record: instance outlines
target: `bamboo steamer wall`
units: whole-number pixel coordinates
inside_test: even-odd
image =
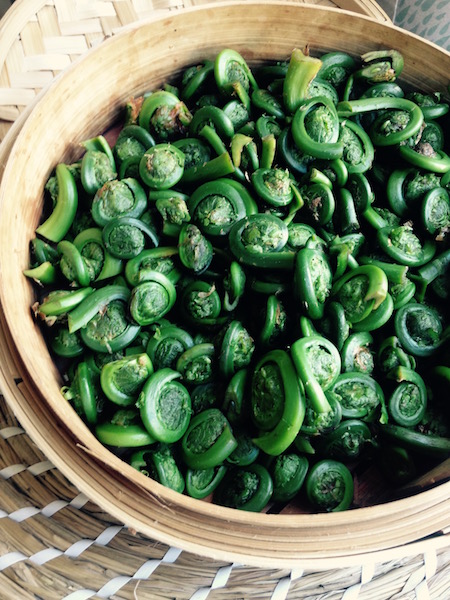
[[[160,541],[212,558],[239,561],[250,565],[286,568],[313,564],[316,569],[350,565],[365,556],[400,556],[403,544],[430,544],[423,539],[433,535],[436,545],[448,543],[444,534],[449,525],[450,481],[419,494],[385,504],[335,514],[289,515],[250,514],[205,503],[176,493],[141,475],[99,444],[60,394],[60,378],[30,313],[34,292],[21,271],[28,266],[29,242],[41,217],[43,185],[57,162],[72,161],[81,155],[80,142],[107,129],[117,118],[122,106],[131,96],[156,87],[186,66],[213,55],[226,46],[235,48],[252,63],[267,59],[285,59],[294,48],[308,44],[312,52],[343,50],[358,55],[369,50],[390,47],[401,49],[406,61],[402,81],[426,90],[443,92],[448,82],[450,55],[434,45],[394,27],[336,9],[280,3],[226,3],[190,9],[125,29],[64,71],[37,102],[12,146],[3,174],[0,191],[0,218],[2,229],[0,248],[2,327],[5,334],[5,356],[18,374],[16,386],[5,380],[4,394],[27,432],[54,464],[90,499],[130,527]]]

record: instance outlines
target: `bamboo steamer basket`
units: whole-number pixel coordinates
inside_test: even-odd
[[[38,100],[9,148],[0,188],[0,216],[2,232],[0,247],[0,281],[1,322],[5,353],[1,382],[4,395],[32,439],[50,460],[88,498],[131,529],[162,542],[211,559],[233,561],[259,567],[328,569],[348,567],[366,560],[390,560],[419,551],[446,547],[449,543],[450,485],[449,480],[407,497],[336,514],[250,514],[209,504],[176,493],[139,474],[101,445],[60,395],[61,379],[29,310],[35,295],[21,272],[28,264],[29,242],[42,214],[42,187],[57,162],[77,160],[81,153],[79,142],[108,129],[117,119],[123,104],[132,96],[154,88],[208,55],[212,57],[225,46],[236,48],[253,64],[264,59],[286,59],[294,47],[309,45],[312,52],[343,50],[358,55],[368,50],[390,47],[401,49],[406,61],[402,81],[429,91],[443,91],[448,82],[450,55],[436,46],[391,25],[332,8],[286,3],[232,3],[198,6],[125,28],[66,69]],[[427,478],[427,483],[448,479],[448,461]],[[6,371],[17,373],[13,382],[5,375]]]

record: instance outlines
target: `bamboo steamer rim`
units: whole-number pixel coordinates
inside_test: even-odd
[[[100,506],[132,527],[163,542],[180,546],[187,550],[216,558],[238,560],[248,564],[286,567],[312,564],[327,568],[334,565],[354,564],[355,557],[396,556],[419,540],[430,535],[445,532],[445,536],[437,537],[431,542],[439,547],[448,543],[447,536],[450,482],[421,493],[418,497],[403,499],[383,505],[341,513],[322,515],[253,515],[202,503],[178,494],[144,478],[101,446],[67,406],[61,405],[55,370],[48,373],[36,371],[29,354],[30,339],[22,340],[20,335],[24,322],[15,317],[25,318],[27,331],[32,324],[30,315],[25,315],[10,301],[3,284],[0,290],[1,304],[5,314],[2,324],[13,362],[22,380],[20,398],[2,372],[5,396],[35,442],[74,484]],[[21,162],[34,127],[45,117],[50,94],[68,90],[68,85],[88,67],[83,58],[60,76],[35,106],[13,145],[3,176],[6,188],[11,185],[17,164]],[[212,17],[212,8],[192,8],[179,15],[151,21],[138,27],[131,26],[92,52],[91,56],[102,57],[120,36],[134,43],[145,27],[151,27],[152,34],[163,25],[182,30],[182,18],[201,14]],[[300,6],[284,3],[249,3],[245,7],[245,15],[251,8],[260,20],[261,14],[274,8],[285,11],[288,16],[321,16],[327,24],[343,18],[342,12],[336,9]],[[380,25],[365,17],[346,15],[348,19],[381,34],[385,30],[400,37],[406,44],[415,42],[435,58],[450,56],[439,48],[391,26]],[[218,10],[225,16],[230,8],[238,12],[244,10],[240,4],[221,3],[214,6],[214,13]],[[56,445],[49,432],[57,436],[63,433],[74,440]],[[6,268],[2,270],[3,282],[18,276],[14,269]],[[26,298],[30,291],[20,277],[15,283]],[[6,211],[6,191],[1,196],[0,215],[10,216]],[[106,485],[105,472],[117,485],[120,493]],[[289,529],[289,539],[280,544],[279,531]],[[224,533],[223,548],[217,547],[217,536]],[[6,267],[5,248],[0,248],[0,258]],[[33,344],[43,351],[42,341],[32,339]],[[361,521],[366,526],[375,526],[374,530],[358,528]],[[318,538],[311,541],[311,523]],[[21,340],[17,349],[12,342],[11,338]],[[303,546],[310,542],[311,549],[303,553]],[[254,543],[254,549],[248,547],[249,535]],[[41,211],[37,209],[32,217],[38,219]],[[387,519],[386,525],[380,528],[379,521]],[[79,450],[74,454],[72,444],[77,444]],[[422,503],[418,511],[417,503],[419,496]],[[52,152],[62,155],[59,147]],[[148,511],[148,502],[152,507],[152,515]],[[66,424],[72,423],[74,433]],[[201,541],[194,538],[201,533]],[[30,406],[35,412],[30,416]]]

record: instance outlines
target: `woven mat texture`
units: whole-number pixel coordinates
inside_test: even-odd
[[[57,74],[90,49],[115,33],[122,27],[151,17],[157,14],[205,4],[207,0],[70,0],[17,0],[0,25],[0,141],[4,138],[9,128],[24,108],[30,104],[39,92],[49,84]],[[309,4],[332,7],[359,8],[358,12],[383,20],[388,17],[373,0],[309,0]],[[295,0],[302,5],[307,0]]]
[[[128,529],[93,504],[70,483],[46,458],[30,439],[12,414],[4,400],[0,397],[0,600],[80,600],[107,598],[114,600],[242,600],[264,599],[277,600],[444,600],[450,595],[450,548],[391,561],[327,571],[262,569],[221,562],[207,561],[197,556],[160,543]]]
[[[49,462],[28,436],[0,394],[0,600],[80,600],[109,598],[113,600],[248,600],[259,599],[282,600],[444,600],[450,597],[450,549],[434,550],[393,561],[361,565],[330,571],[259,569],[242,565],[211,561],[155,541],[125,527],[86,498]],[[17,0],[7,15],[7,28],[0,20],[0,142],[20,114],[53,79],[56,75],[78,57],[125,25],[150,17],[157,11],[178,10],[200,2],[169,0],[65,1]],[[315,5],[336,6],[331,0],[312,0]],[[366,2],[368,14],[376,13],[376,5]]]

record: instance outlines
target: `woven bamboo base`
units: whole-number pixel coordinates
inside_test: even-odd
[[[53,466],[31,440],[0,396],[0,600],[60,600],[76,600],[105,598],[131,600],[187,599],[196,600],[298,599],[313,600],[438,600],[450,598],[450,551],[446,531],[440,543],[410,545],[397,559],[387,561],[381,554],[370,561],[335,570],[301,570],[263,569],[205,559],[166,545],[130,530],[87,499]],[[126,1],[106,2],[18,0],[0,27],[0,140],[10,131],[0,150],[0,166],[37,94],[57,73],[89,48],[116,32],[120,26],[145,18],[156,10],[178,10],[188,5],[200,3]],[[315,0],[314,4],[333,5],[383,19],[385,15],[373,3],[356,0],[344,0],[334,3],[327,0]],[[2,337],[0,318],[0,347],[5,348],[6,341]],[[14,371],[12,367],[8,383],[14,386]]]
[[[38,93],[50,83],[57,74],[90,48],[116,33],[122,27],[143,20],[158,13],[181,10],[187,7],[206,4],[205,0],[101,0],[93,2],[88,0],[53,0],[17,0],[0,23],[0,142],[4,137],[11,124],[34,99]],[[379,21],[389,21],[388,16],[374,0],[295,0],[296,3],[336,7],[373,17]]]
[[[48,461],[23,430],[1,397],[0,400],[0,600],[7,600],[81,600],[107,598],[114,600],[158,600],[162,599],[193,600],[251,600],[256,599],[351,600],[444,600],[450,596],[450,549],[430,550],[394,560],[325,571],[304,570],[258,569],[242,565],[210,561],[155,541],[128,529],[105,513],[82,494]]]

